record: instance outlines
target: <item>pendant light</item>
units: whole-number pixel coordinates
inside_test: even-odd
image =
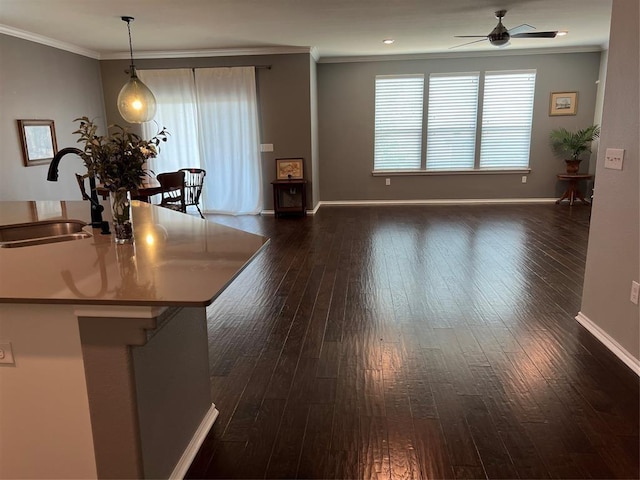
[[[132,42],[131,37],[130,23],[135,18],[128,16],[124,16],[120,18],[127,23],[129,39],[130,55],[131,62],[130,67],[130,79],[122,88],[118,96],[117,103],[120,114],[128,123],[143,123],[152,120],[155,115],[156,109],[156,101],[152,92],[137,76],[133,58]]]

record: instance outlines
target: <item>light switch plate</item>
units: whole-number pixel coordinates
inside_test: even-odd
[[[610,148],[606,148],[604,167],[608,169],[622,170],[623,164],[624,153],[624,149]]]
[[[260,147],[260,151],[263,152],[272,152],[274,151],[274,147],[273,144],[261,144]]]

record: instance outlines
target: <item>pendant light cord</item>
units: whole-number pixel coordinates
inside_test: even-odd
[[[129,39],[130,53],[131,63],[133,66],[133,57],[132,42],[130,26],[130,20],[127,20],[128,35]]]

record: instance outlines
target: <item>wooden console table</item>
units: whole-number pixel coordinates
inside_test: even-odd
[[[293,215],[306,216],[306,187],[307,181],[303,179],[293,179],[291,180],[276,180],[272,182],[274,199],[274,212],[276,217],[287,215]]]
[[[569,199],[569,205],[573,205],[576,199],[580,200],[583,204],[590,204],[590,202],[584,198],[578,186],[578,182],[582,180],[591,180],[594,176],[590,174],[557,174],[558,181],[559,180],[568,182],[568,186],[563,195],[554,203],[559,204],[565,199]]]

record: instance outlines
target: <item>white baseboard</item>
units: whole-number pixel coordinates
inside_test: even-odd
[[[393,205],[463,205],[486,204],[540,204],[555,203],[556,198],[512,198],[510,199],[435,199],[413,200],[348,200],[320,201],[318,205],[336,206]]]
[[[317,204],[315,208],[311,210],[307,209],[306,214],[308,215],[312,215],[316,214],[319,208],[320,208],[321,202]],[[272,216],[276,214],[274,210],[263,210],[259,213],[262,215],[268,215]]]
[[[195,432],[190,442],[174,469],[169,478],[172,479],[183,479],[187,472],[193,460],[219,413],[214,404],[212,404]]]
[[[322,202],[319,202],[315,207],[315,208],[311,210],[307,210],[307,213],[311,215],[312,215],[316,214],[320,207]]]
[[[581,312],[574,318],[583,326],[597,339],[603,344],[639,376],[640,376],[640,360],[636,358],[621,346],[608,334]]]
[[[307,214],[312,215],[316,214],[321,206],[373,206],[396,205],[469,205],[492,204],[547,204],[556,202],[557,198],[513,198],[509,199],[435,199],[413,200],[343,200],[319,201],[313,210],[307,210]],[[260,215],[275,215],[274,210],[263,210]]]

